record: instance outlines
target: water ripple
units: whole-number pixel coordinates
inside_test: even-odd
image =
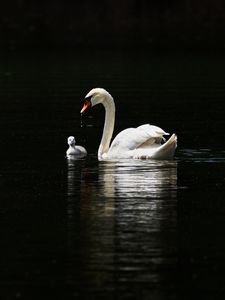
[[[217,151],[210,149],[182,149],[177,152],[177,157],[178,161],[189,161],[197,163],[201,162],[210,163],[224,163],[225,161],[225,151]]]

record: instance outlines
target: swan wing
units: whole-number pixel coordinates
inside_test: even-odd
[[[164,135],[168,135],[170,134],[166,132],[161,128],[157,126],[148,124],[143,124],[145,125],[142,125],[136,128],[138,129],[146,132],[150,135],[154,137],[162,137]]]
[[[163,135],[169,135],[164,130],[156,126],[148,124],[144,124],[136,128],[129,128],[122,131],[116,136],[112,143],[110,148],[110,152],[123,151],[133,150],[140,147],[146,147],[152,145],[156,143],[161,143],[162,139],[163,139]]]
[[[166,135],[170,135],[161,128],[157,126],[148,124],[146,124],[139,126],[137,129],[144,131],[148,134],[150,138],[148,139],[138,147],[144,148],[152,146],[154,144],[161,144],[162,141],[166,141],[164,137],[162,136]]]
[[[152,147],[148,147],[144,148],[145,147],[138,148],[132,151],[132,156],[133,158],[146,159],[152,158],[153,159],[162,159],[160,160],[168,159],[172,159],[174,155],[175,150],[177,146],[177,137],[174,133],[165,143],[156,145],[155,143]]]

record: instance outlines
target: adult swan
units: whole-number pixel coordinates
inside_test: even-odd
[[[167,142],[163,136],[168,134],[159,127],[147,124],[142,125],[136,128],[129,128],[122,131],[117,135],[110,145],[111,140],[114,128],[115,118],[115,104],[112,97],[105,89],[99,88],[94,88],[86,95],[81,113],[83,113],[87,108],[101,103],[105,109],[105,120],[103,133],[100,145],[98,151],[98,160],[107,159],[119,159],[123,158],[146,159],[172,159],[177,145],[177,137],[174,133]]]

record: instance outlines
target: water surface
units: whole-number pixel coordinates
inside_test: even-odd
[[[2,56],[0,74],[1,116],[0,120],[1,148],[0,186],[1,190],[0,212],[1,216],[1,259],[0,286],[2,298],[7,299],[71,299],[188,299],[202,296],[206,299],[223,299],[225,290],[225,245],[224,241],[225,229],[224,183],[225,151],[224,132],[225,60],[222,56],[178,55],[155,55],[148,53],[95,53],[7,55]],[[100,106],[80,118],[81,101],[88,91],[95,86],[104,87],[112,93],[117,104],[115,134],[126,127],[149,123],[157,125],[171,133],[176,132],[178,136],[178,147],[174,161],[142,161],[136,160],[114,161],[98,161],[96,154],[102,131],[104,112]],[[70,160],[65,159],[66,143],[68,135],[75,135],[77,142],[87,148],[89,154],[86,159]]]

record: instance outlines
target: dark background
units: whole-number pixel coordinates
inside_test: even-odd
[[[223,1],[187,1],[137,0],[115,1],[58,0],[44,1],[9,0],[0,2],[0,156],[0,295],[3,300],[24,299],[63,299],[156,300],[225,299],[225,175],[225,118],[225,58],[223,53],[225,40],[225,5]],[[92,87],[107,88],[117,102],[115,134],[128,127],[135,127],[148,122],[178,135],[178,146],[173,163],[142,161],[133,166],[129,162],[116,165],[97,161],[97,151],[101,136],[104,117],[103,107],[95,107],[81,118],[82,100]],[[78,143],[87,148],[88,155],[87,159],[69,162],[65,157],[68,135],[74,135]]]
[[[173,48],[178,49],[201,49],[208,50],[223,49],[225,45],[225,3],[221,0],[201,0],[197,1],[189,0],[180,1],[176,0],[121,0],[100,0],[96,1],[86,0],[50,0],[46,1],[24,0],[9,0],[0,2],[0,44],[2,48],[11,49],[26,47],[48,47],[61,48],[66,47],[89,46],[101,48],[126,46],[165,49]]]

